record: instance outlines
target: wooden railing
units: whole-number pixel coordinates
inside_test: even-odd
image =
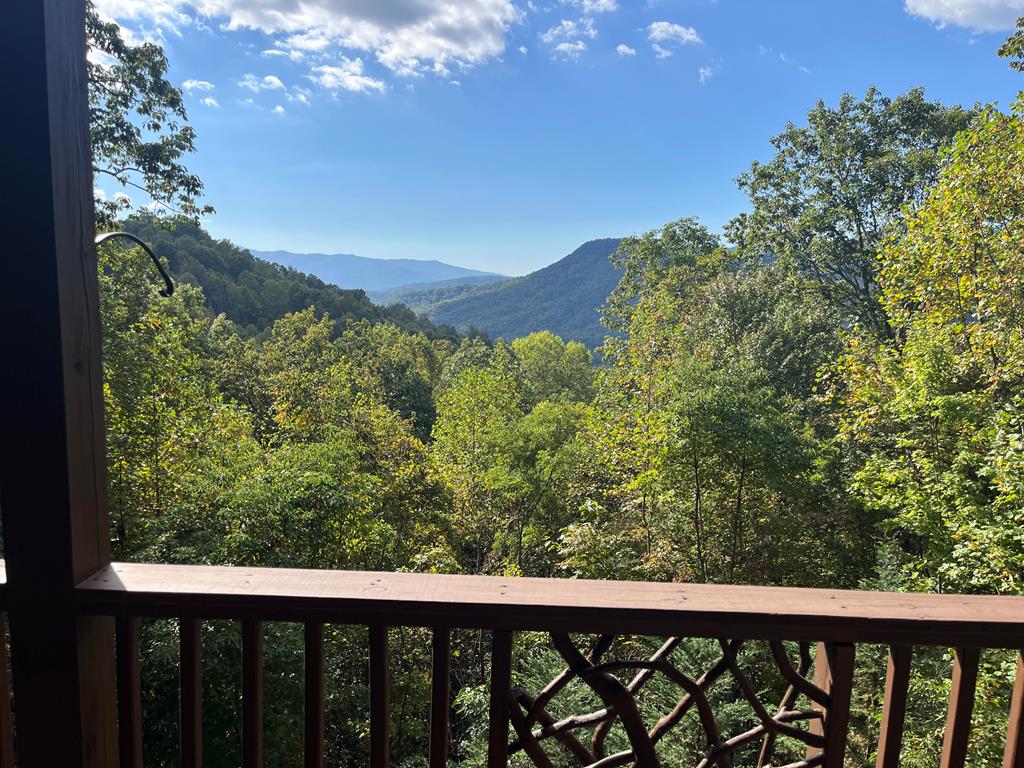
[[[365,625],[368,629],[370,684],[370,767],[389,765],[388,627],[413,626],[433,629],[428,761],[431,768],[448,764],[450,638],[453,629],[479,629],[491,632],[488,767],[507,767],[510,755],[522,753],[538,768],[554,766],[546,742],[559,745],[560,760],[599,768],[659,765],[658,742],[692,710],[708,745],[698,767],[731,766],[735,750],[760,742],[757,766],[771,766],[776,739],[782,735],[804,743],[807,755],[791,767],[842,766],[845,756],[856,646],[866,642],[890,647],[877,759],[878,768],[899,766],[913,647],[935,646],[956,648],[941,762],[942,768],[959,768],[965,764],[981,648],[1017,650],[1018,664],[1005,747],[1004,768],[1024,767],[1024,598],[518,578],[114,563],[81,583],[75,591],[79,614],[115,617],[120,764],[125,768],[142,766],[138,618],[177,618],[180,630],[181,766],[202,766],[202,619],[227,619],[242,623],[242,766],[263,766],[263,621],[299,622],[305,627],[305,766],[320,768],[324,765],[324,624]],[[518,631],[547,631],[566,668],[541,690],[532,693],[512,687],[513,634]],[[763,642],[786,688],[780,702],[761,702],[738,656],[741,646]],[[756,725],[740,733],[721,732],[707,692],[722,677],[752,708]],[[656,722],[645,722],[636,703],[642,688],[656,675],[663,675],[679,687],[679,702]],[[674,659],[683,638],[714,638],[721,656],[697,678],[686,675]],[[584,684],[602,701],[600,709],[556,720],[549,712],[552,701],[573,682]],[[610,658],[617,635],[664,637],[666,642],[649,658]],[[11,766],[10,696],[0,696],[0,766]],[[627,736],[629,748],[607,755],[605,738],[616,723]],[[596,635],[594,646],[581,651],[573,637]],[[0,654],[0,690],[8,690],[5,654]]]

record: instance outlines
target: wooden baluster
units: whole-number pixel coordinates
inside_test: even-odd
[[[201,626],[200,620],[193,618],[181,618],[179,625],[180,655],[180,755],[182,768],[202,768],[202,657]]]
[[[389,764],[389,716],[388,634],[387,627],[371,625],[369,629],[369,675],[370,697],[370,768],[387,768]]]
[[[14,768],[13,736],[11,712],[11,697],[12,693],[7,654],[6,629],[5,613],[0,612],[0,768]]]
[[[322,623],[305,623],[305,715],[304,730],[305,746],[304,755],[306,768],[323,768],[324,760],[324,662],[323,657],[324,635],[324,627]]]
[[[890,646],[888,661],[881,727],[876,764],[876,768],[898,768],[899,765],[906,711],[907,697],[913,648],[909,646]]]
[[[1024,768],[1024,651],[1020,651],[1017,656],[1016,675],[1015,685],[1012,692],[1006,745],[1004,753],[1003,768]]]
[[[966,759],[980,654],[978,648],[958,648],[955,653],[950,697],[941,760],[941,768],[963,768]]]
[[[429,768],[446,768],[447,762],[449,710],[450,666],[450,632],[449,628],[435,627],[433,630],[430,726],[429,749]]]
[[[492,659],[490,685],[489,739],[488,748],[488,768],[508,768],[508,737],[510,712],[512,649],[512,632],[503,630],[495,630],[492,634]]]
[[[829,694],[828,708],[814,707],[823,711],[823,721],[810,721],[811,731],[823,735],[826,741],[824,749],[808,748],[807,758],[814,757],[824,752],[824,761],[822,765],[826,768],[842,768],[844,763],[849,721],[855,647],[846,643],[819,643],[815,660],[815,684]]]
[[[263,768],[263,627],[262,622],[251,620],[242,621],[242,661],[243,665],[242,680],[243,701],[242,726],[242,768]]]
[[[142,741],[138,619],[130,616],[117,616],[115,626],[116,670],[119,751],[120,757],[120,768],[142,768]]]

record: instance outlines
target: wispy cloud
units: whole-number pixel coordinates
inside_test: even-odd
[[[569,5],[581,9],[584,14],[592,14],[612,12],[618,10],[618,4],[617,0],[561,0],[563,5]]]
[[[577,40],[572,42],[563,42],[555,46],[553,50],[555,55],[565,59],[575,61],[588,49],[586,43],[581,40]]]
[[[550,28],[541,35],[542,41],[548,44],[552,44],[560,40],[577,40],[584,37],[592,39],[596,37],[597,32],[592,19],[588,17],[584,17],[577,20],[562,19],[559,24]]]
[[[313,71],[313,80],[327,90],[335,92],[341,90],[357,93],[366,93],[371,91],[384,92],[387,88],[386,82],[366,75],[364,71],[364,63],[361,58],[349,59],[343,56],[340,65],[323,65],[315,67]]]
[[[705,85],[715,73],[714,67],[708,66],[701,66],[698,70],[698,80],[701,85]]]
[[[636,56],[636,50],[624,43],[620,43],[616,48],[616,52],[621,56],[626,57]]]
[[[212,96],[208,96],[201,99],[200,103],[205,106],[213,108],[220,106],[218,101]]]
[[[246,73],[239,82],[239,86],[255,92],[266,90],[277,90],[284,89],[284,84],[276,75],[266,75],[260,78],[251,73]]]
[[[670,57],[673,53],[669,46],[676,45],[698,44],[703,42],[695,28],[666,21],[655,21],[647,27],[649,42],[658,59]]]
[[[929,20],[941,26],[950,24],[979,31],[1003,31],[1012,29],[1018,17],[1024,14],[1024,0],[905,0],[904,8],[908,13]]]
[[[196,79],[188,79],[183,82],[182,87],[186,92],[201,91],[210,91],[214,89],[215,85],[209,81]]]

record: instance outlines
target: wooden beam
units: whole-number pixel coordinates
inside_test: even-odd
[[[241,619],[256,615],[268,621],[313,621],[430,627],[440,622],[448,627],[616,634],[625,626],[637,634],[672,636],[941,645],[967,638],[981,647],[1024,648],[1024,597],[896,593],[765,587],[500,577],[489,576],[115,563],[80,585],[79,602],[84,611],[107,613],[127,610],[140,616],[194,615],[210,618]]]
[[[202,768],[203,762],[202,713],[202,655],[201,622],[194,618],[182,618],[179,623],[180,677],[180,763],[183,768]]]
[[[882,717],[876,764],[876,768],[899,768],[913,648],[909,646],[892,646],[889,651]]]
[[[958,648],[955,652],[949,703],[940,764],[941,768],[963,768],[966,761],[980,656],[980,651],[976,648]]]
[[[120,768],[142,768],[142,729],[139,646],[139,625],[137,617],[119,616],[116,620],[117,685],[118,711],[118,733],[120,748]]]
[[[488,746],[488,768],[507,768],[508,762],[509,732],[511,696],[511,684],[513,636],[509,631],[498,630],[492,633],[492,641]]]
[[[1004,753],[1003,768],[1024,768],[1024,651],[1019,651],[1017,656],[1015,684],[1011,696],[1011,702],[1008,725],[1007,738]]]
[[[4,327],[4,375],[0,377],[0,480],[12,641],[12,674],[17,703],[16,749],[20,768],[118,765],[116,720],[113,619],[78,617],[73,586],[109,562],[97,267],[95,255],[83,0],[11,0],[5,3],[0,45],[3,69],[18,76],[5,78],[0,88],[7,130],[17,133],[3,144],[17,150],[5,152],[4,175],[18,181],[17,193],[6,196],[1,215],[7,256],[0,260],[0,327]]]
[[[823,712],[823,720],[812,720],[809,725],[811,732],[825,737],[825,748],[808,747],[807,758],[822,756],[824,768],[841,768],[844,764],[848,733],[855,653],[855,646],[847,643],[819,643],[815,659],[815,685],[828,694],[828,707],[823,707],[814,703],[814,708]]]
[[[247,620],[242,622],[242,708],[242,768],[263,768],[263,625],[261,621]]]
[[[324,768],[324,624],[311,621],[304,626],[304,670],[305,674],[304,699],[304,764],[306,768]]]
[[[370,768],[388,768],[390,762],[389,749],[390,712],[389,701],[388,644],[388,627],[373,624],[369,628],[369,677],[370,699],[370,735],[369,762]]]
[[[449,732],[450,684],[450,630],[445,627],[434,627],[432,643],[432,673],[431,677],[428,764],[430,768],[446,768],[447,764]]]

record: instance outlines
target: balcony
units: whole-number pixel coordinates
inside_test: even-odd
[[[6,231],[17,239],[0,265],[0,303],[5,339],[0,485],[6,560],[0,602],[10,624],[10,677],[4,650],[0,659],[0,767],[143,766],[139,619],[154,617],[178,620],[180,641],[180,763],[202,766],[202,621],[239,621],[242,631],[241,758],[245,768],[263,766],[263,621],[304,624],[304,765],[324,766],[324,626],[332,624],[366,627],[369,652],[369,766],[389,766],[388,628],[425,626],[432,633],[428,766],[449,764],[451,635],[454,630],[480,629],[490,649],[487,766],[498,768],[511,764],[657,767],[660,740],[675,728],[697,728],[705,748],[698,767],[733,765],[737,750],[757,746],[757,766],[772,766],[778,738],[800,742],[806,757],[786,768],[844,765],[858,645],[882,645],[889,654],[876,755],[879,768],[898,767],[914,648],[954,648],[948,715],[942,738],[942,768],[965,766],[981,650],[993,648],[1018,651],[1003,768],[1024,768],[1024,597],[901,594],[760,587],[111,563],[109,544],[98,313],[81,0],[16,0],[9,7],[2,48],[14,54],[20,76],[4,82],[5,104],[15,104],[20,149],[7,167],[20,192],[4,208]],[[547,633],[565,668],[538,691],[513,686],[513,669],[530,661],[515,655],[517,633]],[[749,727],[736,733],[724,730],[707,692],[723,684],[754,713]],[[738,651],[754,644],[762,649],[759,673],[777,676],[780,700],[763,702]],[[642,690],[658,676],[677,689],[676,704],[653,719],[638,706]],[[571,685],[589,690],[601,706],[556,719],[554,703]],[[708,638],[718,657],[696,675],[683,672],[686,638]],[[664,640],[644,657],[617,640],[640,635]],[[627,748],[611,751],[613,727]]]
[[[378,768],[389,765],[388,627],[430,627],[432,634],[429,766],[448,765],[451,632],[460,628],[486,631],[491,654],[487,766],[507,766],[511,756],[521,755],[538,768],[555,765],[549,747],[557,743],[561,757],[581,766],[659,766],[658,741],[694,710],[708,750],[698,766],[732,765],[735,750],[760,743],[758,766],[772,765],[774,741],[782,735],[806,745],[806,758],[789,766],[843,766],[857,645],[885,644],[889,651],[877,762],[878,768],[898,766],[913,649],[928,646],[956,647],[942,758],[942,768],[965,766],[980,653],[983,648],[1019,649],[1024,639],[1024,600],[1014,597],[929,595],[781,588],[302,570],[112,563],[81,582],[74,590],[75,611],[82,616],[114,617],[116,626],[117,740],[121,766],[143,766],[138,631],[139,617],[177,618],[180,632],[180,753],[182,766],[202,766],[202,620],[240,621],[242,632],[242,766],[263,766],[263,621],[298,622],[305,629],[304,765],[324,766],[324,624],[365,625],[369,641],[370,724],[369,765]],[[541,691],[528,692],[512,685],[514,634],[524,632],[550,632],[550,641],[565,662],[565,669]],[[756,714],[757,724],[739,734],[722,732],[706,692],[721,681],[733,686]],[[744,644],[762,644],[770,653],[773,673],[788,685],[780,701],[760,701],[737,654]],[[1019,658],[1005,749],[1004,768],[1024,766],[1024,656]],[[678,702],[654,723],[642,719],[636,699],[654,675],[662,675],[678,687]],[[718,640],[721,656],[697,678],[681,672],[680,640],[697,637]],[[556,720],[548,711],[553,700],[571,684],[587,686],[602,702],[601,708]],[[665,640],[649,659],[618,653],[617,637],[653,635]],[[4,700],[0,763],[13,765],[9,700]],[[607,754],[605,741],[614,725],[623,728],[630,748]],[[593,647],[579,647],[578,634],[595,635]]]

